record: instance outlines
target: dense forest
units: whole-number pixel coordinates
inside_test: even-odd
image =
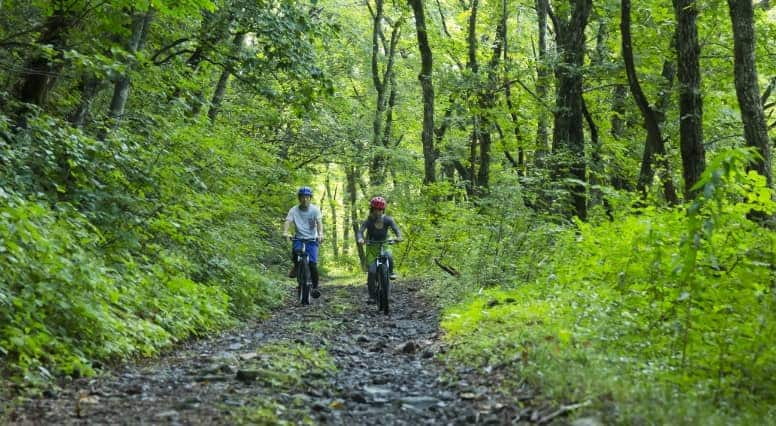
[[[42,389],[61,378],[89,376],[112,364],[153,355],[191,337],[205,336],[271,313],[287,287],[288,243],[281,237],[282,223],[300,185],[310,185],[323,214],[327,238],[320,252],[323,275],[362,273],[355,233],[373,195],[383,195],[406,240],[394,250],[399,273],[422,282],[421,293],[443,310],[444,359],[484,371],[506,365],[503,392],[530,383],[548,400],[570,403],[588,400],[610,423],[759,424],[776,421],[776,198],[773,168],[776,127],[776,5],[767,0],[642,0],[391,0],[143,0],[0,0],[0,383],[0,397]]]

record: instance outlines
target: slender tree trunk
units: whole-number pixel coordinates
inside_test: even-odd
[[[470,136],[469,157],[469,168],[466,174],[469,179],[469,184],[467,187],[467,193],[472,196],[480,183],[477,180],[477,165],[479,161],[478,154],[480,139],[480,114],[475,112],[472,117],[472,132]],[[470,4],[470,14],[468,23],[467,44],[467,67],[471,72],[472,76],[477,76],[479,72],[479,66],[477,56],[477,44],[476,27],[479,3],[478,0],[472,0]]]
[[[350,176],[351,167],[346,165],[344,169],[346,177],[342,194],[343,218],[343,254],[349,254],[350,251],[351,239],[350,235],[352,227],[351,218],[352,207],[351,202],[351,190],[355,191],[353,180]]]
[[[371,67],[373,84],[377,93],[376,106],[376,113],[373,122],[373,137],[375,142],[382,132],[382,114],[384,102],[384,83],[381,79],[381,75],[379,67],[379,41],[382,31],[383,9],[383,0],[376,0],[373,15],[372,49],[371,58]]]
[[[350,210],[350,222],[354,238],[356,235],[360,225],[358,222],[358,214],[356,206],[357,198],[357,179],[356,175],[357,171],[355,167],[351,166],[346,169],[347,194],[349,198],[348,203]],[[359,264],[363,271],[365,268],[365,253],[362,245],[356,244],[359,260]]]
[[[557,35],[558,45],[561,50],[561,62],[556,69],[557,90],[553,137],[553,151],[562,164],[558,165],[563,169],[568,168],[568,176],[580,182],[586,182],[586,167],[584,153],[583,107],[582,91],[583,81],[582,70],[585,48],[585,30],[592,7],[592,0],[573,0],[571,16],[566,20],[560,21]],[[576,215],[584,220],[587,214],[585,187],[582,183],[571,184],[572,204]]]
[[[231,16],[222,22],[223,14],[203,10],[201,22],[196,38],[197,44],[194,50],[187,59],[183,79],[191,79],[197,72],[201,64],[211,52],[215,50],[219,42],[228,36],[228,29],[232,24],[234,18]],[[197,90],[192,94],[187,94],[186,99],[190,109],[189,113],[192,117],[197,114],[203,103],[203,99],[202,90]],[[184,90],[181,85],[177,85],[172,92],[171,99],[179,99],[183,94]]]
[[[210,106],[207,114],[211,123],[214,123],[221,108],[226,92],[231,71],[225,68],[221,73],[212,97]]]
[[[390,87],[385,114],[385,124],[383,132],[382,145],[387,148],[391,147],[393,132],[393,113],[397,97],[397,87],[396,73],[391,71],[389,78]]]
[[[391,83],[394,66],[396,47],[399,39],[403,16],[393,24],[390,42],[387,46],[383,35],[382,23],[384,19],[384,7],[383,0],[376,0],[374,12],[370,8],[373,18],[373,31],[371,65],[373,82],[376,90],[376,97],[375,114],[373,120],[373,126],[372,147],[385,147],[385,135],[390,133],[390,129],[386,129],[384,121],[388,106],[389,96],[395,89],[388,90]],[[380,149],[372,159],[370,170],[370,182],[372,186],[378,186],[383,184],[385,180],[385,166],[386,158]],[[386,52],[387,62],[384,71],[380,73],[379,60],[379,45],[381,38],[383,42],[383,48]]]
[[[541,103],[546,102],[548,90],[548,82],[550,75],[547,65],[548,56],[547,39],[547,22],[549,6],[549,0],[536,0],[538,28],[538,57],[537,72],[536,93]],[[540,104],[537,119],[536,160],[541,163],[549,149],[548,142],[549,138],[547,124],[547,114],[543,106]]]
[[[481,125],[479,133],[480,165],[477,178],[478,184],[483,188],[488,188],[489,184],[492,140],[492,128],[494,124],[490,116],[491,112],[494,108],[496,103],[496,94],[498,90],[498,71],[506,36],[506,31],[507,11],[505,2],[502,2],[503,9],[501,18],[497,26],[496,33],[491,60],[489,62],[487,72],[487,86],[480,89],[480,93],[478,94],[480,111],[480,123]]]
[[[455,107],[455,100],[451,94],[449,101],[450,102],[441,121],[440,126],[435,131],[435,158],[438,158],[438,153],[447,130],[450,126],[452,119],[452,114]],[[455,167],[452,160],[453,156],[449,152],[446,156],[447,160],[441,162],[440,171],[442,178],[451,183],[455,183]]]
[[[373,119],[373,125],[372,146],[378,148],[383,131],[383,116],[385,109],[386,80],[381,80],[381,75],[379,65],[379,44],[382,33],[382,24],[384,11],[383,0],[376,0],[373,15],[373,24],[372,45],[371,66],[373,82],[376,92],[376,98],[375,113]],[[382,159],[382,155],[378,153],[372,160],[372,165],[370,169],[371,182],[373,186],[381,185],[383,181],[383,176],[381,171]]]
[[[471,188],[476,191],[480,188],[487,188],[489,183],[490,152],[492,143],[491,129],[492,123],[488,115],[495,103],[495,95],[492,89],[496,84],[496,73],[498,62],[501,56],[501,48],[500,29],[497,29],[497,38],[494,48],[494,54],[488,66],[487,73],[488,78],[486,87],[478,87],[476,95],[478,111],[473,114],[473,129],[471,137],[470,154],[470,170],[469,175],[472,180]],[[478,76],[479,68],[477,57],[477,44],[476,27],[479,3],[477,0],[473,0],[471,4],[471,11],[469,21],[468,40],[468,66],[474,76]]]
[[[81,88],[81,99],[78,106],[70,113],[69,120],[74,127],[83,128],[90,113],[93,102],[100,92],[107,87],[107,82],[99,79],[93,75],[87,74],[82,77]]]
[[[583,97],[582,102],[583,115],[588,126],[591,141],[590,146],[590,157],[591,162],[588,182],[591,186],[590,193],[590,206],[600,205],[603,201],[603,194],[599,187],[604,183],[603,163],[601,153],[601,146],[598,128],[591,114]]]
[[[503,79],[504,95],[512,122],[517,148],[518,157],[517,161],[511,160],[515,165],[521,175],[525,175],[526,169],[524,142],[520,128],[519,118],[517,114],[516,109],[512,102],[511,93],[511,87],[509,79],[510,60],[508,55],[507,22],[507,0],[502,0],[502,16],[500,37],[503,48],[503,70],[504,74]],[[504,150],[508,158],[512,158],[511,157],[505,143]]]
[[[109,118],[113,120],[113,129],[117,128],[124,115],[125,106],[128,99],[130,87],[130,78],[128,74],[124,74],[118,78],[114,85],[114,91],[111,102],[109,112]],[[149,9],[148,11],[140,13],[135,13],[132,18],[131,31],[131,36],[127,46],[127,51],[132,54],[142,49],[148,29],[150,25],[153,15],[153,9]],[[106,136],[103,133],[102,137]]]
[[[628,88],[625,84],[617,84],[614,89],[612,103],[611,130],[611,136],[616,140],[620,140],[624,137],[626,125],[624,117],[626,113],[626,100]]]
[[[476,25],[477,19],[479,0],[471,0],[470,8],[471,8],[468,24],[467,42],[468,50],[467,49],[468,57],[467,67],[475,74],[479,72],[478,63],[476,54],[477,46]]]
[[[336,184],[333,192],[332,191],[329,172],[327,172],[325,180],[325,189],[326,195],[330,209],[329,217],[331,218],[330,231],[328,232],[332,246],[332,252],[335,257],[339,257],[339,249],[337,227],[337,219]]]
[[[229,67],[225,67],[222,72],[213,95],[207,115],[211,122],[215,122],[217,116],[220,111],[226,91],[229,79],[232,71]],[[233,42],[233,50],[235,54],[239,54],[247,33],[241,32],[235,35]]]
[[[755,148],[762,157],[753,164],[752,169],[766,177],[768,185],[773,187],[773,179],[771,167],[771,149],[769,145],[768,131],[759,90],[755,54],[755,35],[752,3],[747,0],[728,0],[734,39],[734,66],[735,86],[744,128],[744,134],[747,145]]]
[[[423,4],[422,0],[409,0],[415,19],[418,44],[421,57],[421,70],[418,76],[421,85],[423,100],[423,127],[421,136],[423,148],[424,162],[424,183],[428,184],[436,182],[435,170],[436,152],[434,145],[434,91],[432,79],[432,69],[433,63],[432,52],[428,40]]]
[[[634,100],[642,114],[644,121],[644,126],[647,132],[647,142],[645,146],[637,187],[642,193],[646,193],[646,188],[651,182],[654,175],[653,163],[656,155],[665,158],[665,151],[657,112],[651,107],[642,89],[637,77],[634,62],[630,29],[631,25],[630,10],[630,0],[621,0],[621,21],[620,25],[622,38],[622,52],[629,84]],[[663,180],[665,196],[669,203],[675,204],[678,200],[669,174]]]
[[[683,167],[684,185],[684,193],[686,199],[694,198],[697,192],[691,189],[699,179],[705,167],[705,152],[703,144],[702,125],[702,102],[700,90],[700,68],[699,63],[700,47],[698,42],[697,23],[697,0],[673,0],[677,24],[676,46],[678,57],[678,78],[680,85],[680,144]]]

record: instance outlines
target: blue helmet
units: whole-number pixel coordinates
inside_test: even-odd
[[[298,196],[312,196],[312,189],[309,187],[306,186],[299,188],[298,193],[297,191]]]

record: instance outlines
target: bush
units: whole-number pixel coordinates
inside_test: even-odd
[[[499,281],[502,285],[469,297],[447,311],[443,325],[454,347],[451,356],[459,361],[481,366],[506,366],[506,388],[525,378],[549,397],[562,401],[594,400],[613,422],[644,422],[670,423],[680,418],[691,423],[757,423],[762,415],[773,419],[776,413],[767,411],[776,401],[776,348],[770,343],[776,332],[776,301],[773,289],[776,233],[748,218],[773,216],[776,208],[762,176],[745,173],[744,166],[752,156],[746,151],[729,151],[712,161],[698,186],[703,191],[697,200],[678,210],[640,209],[600,223],[582,223],[551,233],[546,227],[507,235],[523,239],[530,250],[513,252],[515,265],[497,264],[495,269],[507,269],[515,279],[509,282],[499,273],[479,284]],[[531,274],[521,266],[535,265]],[[482,273],[472,269],[465,271],[474,276]]]
[[[258,209],[260,193],[254,189],[260,185],[271,200],[288,188],[267,186],[277,172],[275,159],[249,140],[224,132],[222,137],[215,137],[197,124],[158,126],[154,140],[119,133],[105,140],[97,140],[48,115],[32,113],[23,127],[11,128],[0,114],[0,148],[5,153],[0,161],[0,326],[0,353],[6,373],[18,382],[43,383],[56,374],[76,375],[91,374],[94,362],[152,354],[175,341],[234,324],[235,319],[265,313],[280,300],[275,284],[269,277],[265,261],[280,257],[280,250],[265,241],[280,215],[275,208]]]

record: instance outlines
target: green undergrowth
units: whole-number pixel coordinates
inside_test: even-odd
[[[538,394],[538,398],[558,405],[591,401],[591,405],[571,415],[595,412],[608,424],[771,424],[776,422],[776,309],[775,280],[776,232],[746,218],[773,215],[776,209],[762,177],[742,171],[749,154],[733,150],[710,164],[700,184],[700,198],[680,209],[641,209],[609,220],[591,221],[542,235],[547,228],[539,227],[514,235],[533,251],[516,254],[509,266],[518,278],[511,281],[500,278],[500,285],[483,285],[446,309],[442,325],[451,348],[448,359],[491,372],[508,395],[525,382]],[[455,294],[456,279],[446,279],[436,287],[444,294]],[[537,251],[542,253],[530,271],[521,269],[528,259],[537,259]]]
[[[94,229],[83,216],[74,211],[66,210],[53,213],[42,203],[29,202],[7,194],[3,197],[6,205],[0,208],[0,262],[3,266],[3,281],[0,285],[0,316],[3,324],[0,330],[0,355],[13,362],[8,368],[13,376],[31,384],[50,379],[52,374],[81,375],[92,373],[91,360],[121,358],[128,354],[150,355],[173,341],[219,328],[231,321],[227,294],[217,287],[197,284],[188,278],[171,253],[161,253],[157,264],[145,269],[130,257],[124,258],[121,265],[113,265],[98,252],[100,241]]]
[[[210,129],[208,125],[167,123],[154,127],[154,133],[143,136],[118,131],[102,141],[41,112],[29,115],[26,127],[12,127],[8,118],[0,114],[0,224],[0,382],[0,395],[14,386],[34,393],[59,378],[91,375],[101,366],[139,356],[150,356],[180,340],[226,328],[246,318],[264,315],[281,301],[280,290],[270,266],[287,257],[285,245],[273,239],[277,221],[286,202],[279,194],[294,194],[291,188],[275,183],[283,172],[272,155],[231,128]]]
[[[242,365],[241,369],[250,379],[258,382],[265,388],[266,394],[256,398],[250,403],[237,409],[230,407],[230,423],[239,424],[316,424],[309,416],[309,400],[305,392],[311,389],[322,389],[328,386],[330,376],[336,372],[334,361],[325,349],[317,349],[305,344],[279,341],[261,346],[256,352],[257,356]],[[288,396],[287,400],[280,400],[283,395]]]

